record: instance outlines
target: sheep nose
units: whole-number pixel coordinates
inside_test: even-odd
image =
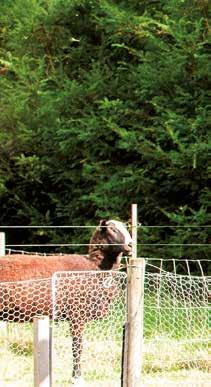
[[[131,250],[132,250],[132,242],[128,243],[128,249]]]

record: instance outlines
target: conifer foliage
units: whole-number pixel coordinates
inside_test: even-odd
[[[142,228],[140,242],[157,243],[195,243],[206,244],[208,240],[208,228],[198,227],[208,223],[207,213],[208,203],[208,44],[208,0],[137,1],[81,0],[2,0],[0,6],[0,224],[77,224],[96,223],[98,218],[117,216],[121,219],[129,220],[131,202],[138,202],[140,219],[146,225],[198,226],[194,229],[185,227],[154,229]],[[184,257],[188,255],[197,258],[209,256],[207,245],[199,248],[177,246],[165,250],[142,246],[142,253]],[[55,232],[40,236],[37,231],[19,234],[20,241],[41,239],[59,242],[70,236]]]

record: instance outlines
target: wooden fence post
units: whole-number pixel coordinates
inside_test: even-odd
[[[132,242],[133,240],[132,247],[132,259],[136,259],[137,257],[137,231],[138,221],[137,208],[137,204],[132,204],[131,210],[131,214],[132,232]]]
[[[132,204],[131,212],[132,218],[132,239],[133,243],[132,256],[130,259],[127,272],[128,276],[127,293],[127,322],[125,326],[124,339],[124,348],[123,355],[124,353],[122,376],[122,387],[141,387],[142,383],[141,376],[143,357],[143,322],[144,300],[144,288],[145,266],[145,260],[142,258],[137,259],[137,229],[138,225],[137,204]]]
[[[124,350],[123,369],[122,374],[123,376],[122,387],[142,387],[142,375],[141,375],[143,359],[143,339],[144,317],[144,285],[145,265],[145,261],[142,257],[138,259],[131,259],[128,269],[128,277],[127,300],[127,322],[125,327],[124,344]]]
[[[50,338],[49,317],[47,316],[43,317],[35,317],[34,320],[34,387],[50,387],[51,383],[50,370]]]
[[[0,232],[0,256],[5,256],[5,234],[4,232]]]
[[[144,284],[145,264],[145,260],[140,258],[141,259],[131,259],[128,270],[128,298],[127,313],[126,338],[125,343],[126,347],[124,351],[125,355],[124,368],[123,373],[124,377],[123,382],[123,387],[141,387],[142,384],[141,375],[143,356],[143,317],[144,295]]]

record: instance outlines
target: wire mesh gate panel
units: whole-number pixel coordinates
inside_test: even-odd
[[[210,386],[211,356],[209,349],[210,344],[209,329],[209,298],[210,292],[209,288],[211,277],[205,277],[183,276],[162,271],[159,273],[146,273],[145,278],[144,323],[144,356],[143,377],[144,385],[163,386],[188,385],[192,387],[197,386]]]
[[[53,315],[54,319],[53,328],[53,385],[58,386],[70,386],[73,365],[72,356],[72,337],[82,334],[83,344],[81,359],[82,376],[85,381],[85,386],[108,387],[120,387],[122,352],[122,343],[123,327],[126,317],[126,289],[127,277],[125,273],[114,271],[99,271],[95,272],[63,272],[55,274],[53,280]]]

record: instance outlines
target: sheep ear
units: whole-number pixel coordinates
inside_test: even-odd
[[[98,228],[101,233],[102,231],[102,233],[106,231],[107,221],[108,220],[101,220]]]

